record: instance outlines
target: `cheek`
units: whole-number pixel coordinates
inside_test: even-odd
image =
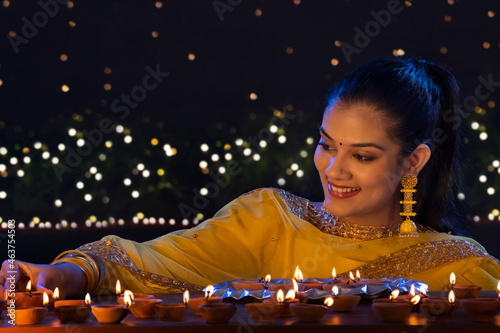
[[[320,149],[322,149],[322,148],[318,146],[315,151],[314,158],[314,163],[316,167],[316,168],[320,173],[324,171],[326,169],[324,156],[323,158],[321,155],[322,155]]]

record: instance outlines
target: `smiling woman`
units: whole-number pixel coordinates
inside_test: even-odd
[[[322,184],[325,202],[318,204],[279,189],[267,188],[255,190],[241,196],[225,206],[212,218],[194,228],[176,231],[147,242],[139,243],[111,236],[63,253],[50,265],[37,265],[18,261],[19,273],[16,279],[19,288],[30,278],[40,288],[54,289],[57,285],[67,298],[90,292],[94,294],[112,292],[117,279],[134,292],[161,292],[185,289],[199,290],[205,285],[234,279],[257,279],[268,274],[275,278],[289,278],[298,264],[306,277],[328,278],[334,266],[340,277],[348,277],[349,271],[358,270],[364,278],[401,278],[416,279],[428,284],[431,290],[447,289],[450,273],[455,272],[458,283],[478,285],[487,290],[494,290],[500,277],[500,263],[474,240],[461,236],[461,225],[466,218],[456,198],[460,185],[461,129],[446,121],[445,111],[461,117],[458,86],[452,75],[440,65],[421,59],[387,59],[373,62],[358,68],[335,87],[329,97],[320,129],[320,138],[314,159]],[[8,276],[8,262],[4,262],[0,283],[6,285]],[[409,219],[415,216],[415,223]]]

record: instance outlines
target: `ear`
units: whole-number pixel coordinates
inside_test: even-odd
[[[421,170],[425,165],[428,161],[431,155],[431,151],[429,147],[425,144],[420,144],[413,152],[409,157],[407,157],[405,162],[406,168],[406,173],[411,173],[417,176]]]

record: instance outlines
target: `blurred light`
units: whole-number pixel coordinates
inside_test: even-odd
[[[182,225],[184,226],[188,226],[189,225],[189,221],[187,219],[183,219],[182,221]]]
[[[5,199],[7,197],[7,193],[4,191],[0,191],[0,199]]]
[[[239,138],[235,140],[235,144],[238,146],[241,146],[243,144],[243,140],[240,138]]]
[[[479,222],[480,221],[480,217],[476,215],[476,216],[473,217],[473,221],[475,222]]]
[[[302,170],[298,170],[296,174],[298,176],[296,177],[302,178],[304,174],[304,171]]]
[[[95,176],[96,181],[101,181],[103,177],[101,173],[97,173]]]
[[[225,155],[225,159],[227,160],[231,160],[232,159],[232,155],[230,153],[226,153]]]
[[[253,157],[254,162],[255,161],[259,161],[261,158],[259,154],[254,154]]]
[[[164,169],[158,169],[157,172],[158,177],[159,176],[163,176],[165,173]]]
[[[460,192],[460,193],[457,194],[458,201],[459,200],[464,200],[465,198],[465,194]]]
[[[204,196],[206,196],[208,193],[208,189],[204,188],[201,188],[200,190],[200,194]]]
[[[258,98],[257,94],[256,94],[252,92],[249,96],[251,100],[256,100]]]
[[[270,132],[272,133],[276,133],[278,131],[278,127],[276,125],[272,125],[270,128]]]
[[[201,151],[205,152],[209,150],[209,146],[208,145],[204,143],[204,145],[203,143],[200,147]]]
[[[144,164],[140,163],[139,163],[136,168],[140,171],[144,170],[145,168]]]
[[[4,172],[6,169],[6,165],[4,164],[0,164],[0,172]]]
[[[277,185],[283,186],[287,183],[286,182],[284,178],[279,178],[277,182],[279,184]]]
[[[18,170],[17,173],[18,177],[23,177],[25,173],[24,172],[23,170]]]
[[[69,91],[70,89],[68,85],[63,85],[61,88],[62,92],[66,92],[65,93]]]
[[[256,9],[254,13],[255,13],[255,16],[260,17],[262,14],[262,10],[258,9]]]
[[[335,58],[332,58],[331,61],[331,65],[333,66],[337,66],[339,64],[339,60]]]
[[[487,190],[487,193],[490,195],[494,195],[495,193],[495,189],[493,187],[489,187]]]
[[[219,155],[217,154],[213,154],[211,157],[212,161],[215,162],[219,161]]]
[[[139,196],[139,192],[137,191],[133,191],[132,194],[133,199],[134,198],[138,198]]]
[[[155,7],[159,9],[163,7],[163,3],[161,1],[157,1],[155,4]]]
[[[68,131],[68,135],[72,137],[76,135],[77,133],[76,129],[72,128],[71,127]]]
[[[485,183],[487,181],[487,177],[484,175],[480,175],[479,180],[481,183]]]
[[[206,161],[200,161],[199,166],[199,167],[203,169],[206,168],[207,168],[208,164]]]
[[[280,137],[279,135],[278,142],[282,144],[286,142],[286,137],[282,135]]]
[[[0,150],[0,154],[4,156],[8,153],[8,151],[5,147],[1,147]]]
[[[489,215],[488,213],[488,219],[491,221],[495,220],[494,219],[494,215],[490,213]]]
[[[487,133],[485,132],[481,132],[479,136],[480,140],[484,140],[483,141],[487,139],[488,137]]]
[[[82,147],[85,145],[85,140],[80,138],[80,139],[77,140],[77,146]]]
[[[245,148],[243,152],[244,156],[250,156],[252,152],[253,151],[249,148]]]
[[[105,146],[108,148],[111,148],[113,145],[112,141],[109,141],[109,140],[105,142]]]
[[[9,161],[11,165],[16,165],[18,163],[18,159],[15,157],[11,157]]]
[[[492,163],[492,166],[496,168],[498,168],[500,165],[500,161],[496,160],[495,159]]]
[[[188,60],[193,61],[194,61],[196,57],[195,54],[191,53],[189,53],[188,56]]]
[[[291,165],[291,169],[294,171],[298,170],[299,167],[298,164],[294,163]]]
[[[128,144],[132,142],[132,137],[129,135],[128,135],[124,137],[124,141],[127,145]]]
[[[42,158],[46,160],[50,158],[50,153],[46,151],[42,153]]]
[[[84,198],[86,202],[87,201],[91,201],[92,199],[92,195],[90,194],[85,194]]]
[[[226,171],[226,170],[222,165],[218,170],[220,174],[224,174]]]
[[[58,150],[60,151],[64,151],[65,149],[65,145],[61,143],[58,145]]]
[[[83,189],[84,187],[84,183],[80,181],[81,182],[77,182],[76,187],[79,189]]]
[[[93,166],[88,170],[93,174],[95,174],[97,172],[97,168],[94,166]]]
[[[124,131],[124,127],[121,125],[117,125],[115,129],[117,133],[122,133]]]
[[[55,165],[59,163],[59,159],[57,157],[53,157],[51,161],[53,165],[54,163]]]
[[[303,158],[306,158],[308,155],[307,151],[303,150],[300,152],[300,156]]]
[[[475,122],[474,121],[471,125],[471,127],[473,130],[477,130],[480,126],[479,123]]]
[[[36,149],[40,149],[42,146],[41,142],[35,142],[34,145],[35,150]]]
[[[265,148],[267,146],[267,142],[265,140],[261,140],[259,143],[259,145],[261,148]]]
[[[287,47],[286,50],[287,55],[288,54],[292,54],[294,51],[293,47]]]
[[[123,182],[125,186],[130,186],[132,183],[130,179],[129,178],[125,178]]]
[[[153,38],[157,38],[159,35],[160,34],[156,31],[152,31],[152,33],[151,33]]]
[[[56,199],[54,203],[56,207],[61,207],[62,205],[62,201],[60,199]]]
[[[150,172],[149,170],[145,170],[142,172],[142,176],[145,178],[148,178],[150,176]]]
[[[173,225],[172,226],[176,224],[175,220],[173,219],[169,219],[169,225]]]

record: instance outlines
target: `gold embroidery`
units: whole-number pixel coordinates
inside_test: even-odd
[[[399,225],[385,226],[366,226],[353,224],[338,218],[329,212],[320,209],[307,199],[299,197],[280,189],[273,188],[287,204],[289,211],[295,215],[309,222],[323,232],[345,238],[354,239],[365,241],[395,236],[399,235]],[[429,227],[417,224],[418,232],[422,233],[437,232]]]
[[[452,262],[471,257],[486,257],[498,262],[498,260],[484,252],[469,242],[464,240],[446,240],[422,243],[402,249],[393,253],[382,256],[371,262],[353,269],[354,270],[359,270],[361,275],[366,278],[380,278],[385,277],[398,278],[422,272],[450,262]],[[348,271],[338,275],[340,277],[348,277]]]
[[[101,240],[87,244],[86,244],[77,249],[79,251],[86,252],[115,263],[123,267],[132,273],[138,275],[159,288],[167,288],[180,290],[184,290],[188,289],[192,292],[202,292],[203,287],[198,285],[166,277],[166,276],[145,271],[137,268],[126,252],[114,241],[106,240]]]

